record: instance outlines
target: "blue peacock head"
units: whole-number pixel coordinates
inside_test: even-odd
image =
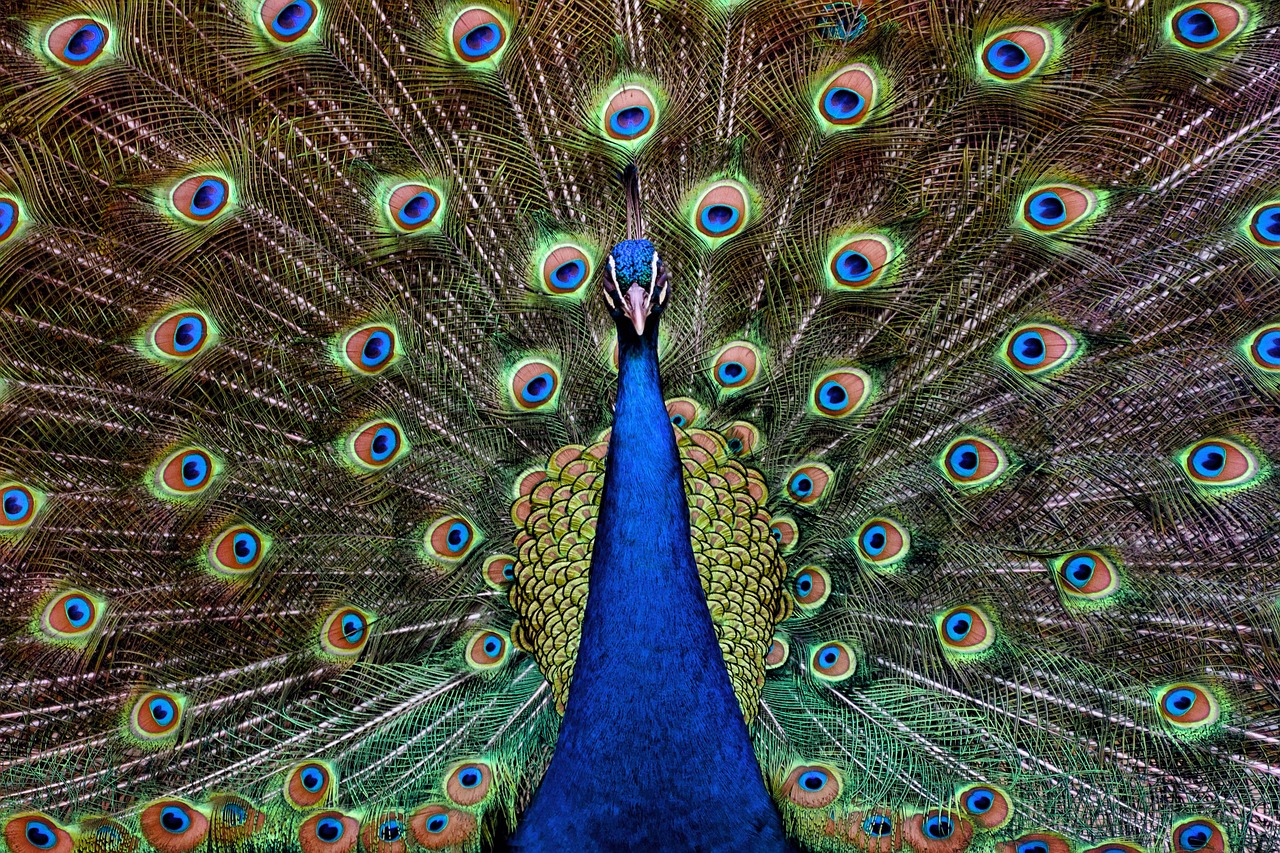
[[[644,239],[620,241],[613,248],[608,257],[608,272],[604,288],[605,301],[620,330],[624,329],[623,318],[629,320],[637,336],[643,336],[650,317],[657,318],[665,307],[670,289],[666,270],[652,243]]]

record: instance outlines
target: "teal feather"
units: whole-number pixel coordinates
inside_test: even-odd
[[[618,392],[616,334],[628,285],[652,286],[641,263],[611,296],[610,249],[640,235],[657,247],[672,289],[651,323],[681,461],[694,556],[709,606],[672,617],[715,626],[723,657],[696,659],[732,682],[776,824],[804,851],[1280,852],[1280,490],[1280,299],[1280,76],[1276,10],[1261,0],[970,3],[720,0],[475,4],[21,0],[0,22],[0,494],[0,849],[118,851],[495,849],[580,814],[586,827],[611,804],[564,796],[564,779],[593,779],[578,752],[550,801],[534,799],[565,726],[596,533],[639,561],[652,545],[596,525]],[[689,778],[666,780],[632,839],[713,850],[742,846],[711,818],[762,814],[721,780],[757,790],[752,774],[710,765],[684,744]],[[668,730],[705,731],[710,755],[741,730],[694,690],[686,718],[632,732],[604,789],[647,790]],[[585,660],[622,656],[686,684],[654,643],[595,646]],[[609,610],[640,613],[656,599],[633,589]]]

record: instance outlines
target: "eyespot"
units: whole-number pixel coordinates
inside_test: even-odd
[[[995,642],[995,632],[989,618],[976,607],[962,606],[947,611],[936,619],[938,635],[944,647],[952,651],[967,654],[975,654],[989,649]]]
[[[331,655],[344,658],[357,656],[369,639],[369,615],[353,607],[341,607],[327,617],[321,632],[321,643],[323,650]]]
[[[375,324],[358,328],[348,335],[342,345],[341,349],[346,365],[351,369],[363,374],[372,375],[380,372],[397,360],[397,336],[395,330],[388,326]]]
[[[499,666],[505,662],[509,649],[509,642],[501,635],[492,631],[481,631],[471,638],[467,645],[466,658],[467,663],[473,668],[482,670],[491,669]]]
[[[1194,817],[1179,822],[1173,828],[1172,833],[1173,853],[1224,853],[1227,845],[1222,828],[1213,821],[1206,818]]]
[[[473,7],[463,11],[455,20],[452,29],[452,43],[456,57],[464,63],[472,64],[496,57],[504,48],[507,38],[507,27],[498,17],[486,8]]]
[[[667,412],[672,425],[681,429],[687,429],[695,426],[700,416],[700,408],[695,400],[688,398],[675,398],[666,402]]]
[[[52,639],[63,640],[79,640],[88,636],[99,625],[103,608],[102,602],[82,591],[73,589],[65,591],[57,595],[44,607],[41,617],[41,627],[44,633]]]
[[[1270,202],[1253,210],[1248,221],[1248,234],[1260,245],[1269,249],[1280,248],[1280,202]]]
[[[810,396],[810,411],[820,416],[836,419],[846,417],[857,411],[863,404],[869,395],[871,384],[870,376],[866,372],[856,368],[844,368],[819,374],[813,383]]]
[[[208,818],[188,803],[174,799],[164,799],[152,803],[144,809],[139,818],[142,835],[160,853],[190,853],[204,842],[209,826]]]
[[[242,577],[257,568],[269,547],[269,540],[258,530],[248,525],[236,525],[226,530],[213,539],[207,550],[207,557],[211,569],[218,575],[234,577]]]
[[[190,359],[202,351],[209,342],[213,331],[212,323],[204,313],[192,310],[182,310],[166,316],[152,327],[149,336],[154,353],[164,358],[183,361]]]
[[[460,847],[476,835],[477,825],[475,818],[466,812],[437,805],[429,805],[421,808],[413,814],[409,823],[415,841],[425,849],[435,850]]]
[[[410,829],[408,821],[393,812],[374,815],[361,823],[360,832],[360,841],[363,848],[370,853],[405,853]]]
[[[579,293],[590,279],[593,271],[593,265],[590,257],[581,246],[566,243],[555,246],[544,257],[541,264],[541,282],[545,291],[554,296],[561,296]]]
[[[1064,330],[1045,324],[1028,324],[1016,328],[1006,340],[1004,349],[1005,363],[1014,370],[1025,375],[1037,375],[1051,372],[1067,365],[1077,353],[1078,345],[1074,336]]]
[[[786,516],[773,516],[770,531],[772,536],[778,544],[780,551],[784,554],[788,553],[794,549],[798,543],[799,530],[794,520]]]
[[[1174,12],[1170,20],[1170,30],[1175,43],[1192,50],[1204,51],[1213,49],[1235,36],[1243,29],[1248,19],[1248,12],[1241,6],[1219,0],[1218,2],[1200,2],[1185,6]]]
[[[418,183],[405,183],[396,186],[391,190],[387,205],[387,213],[393,226],[402,233],[414,233],[435,225],[442,208],[442,200],[440,195],[434,188]]]
[[[389,465],[401,456],[408,447],[398,423],[390,420],[377,420],[363,424],[355,429],[347,441],[348,458],[358,467],[368,470],[379,470]]]
[[[77,17],[60,22],[50,29],[47,38],[47,49],[53,58],[64,65],[75,68],[88,66],[101,56],[107,47],[111,33],[106,24],[86,17]]]
[[[751,212],[747,191],[743,185],[734,181],[723,181],[713,184],[699,195],[692,209],[692,225],[700,236],[710,243],[737,235],[747,225]]]
[[[825,603],[830,593],[830,579],[826,571],[816,566],[805,566],[797,574],[791,583],[791,590],[796,603],[801,609],[810,611],[815,610]]]
[[[1228,487],[1245,485],[1256,477],[1258,469],[1257,459],[1250,451],[1235,442],[1221,438],[1202,440],[1182,453],[1183,468],[1194,482],[1211,487]]]
[[[554,408],[557,402],[560,380],[558,368],[548,361],[537,359],[533,359],[522,363],[514,370],[509,385],[509,391],[512,402],[519,411],[535,411]]]
[[[170,201],[177,214],[189,222],[199,224],[208,222],[226,210],[232,199],[231,184],[221,176],[210,174],[202,174],[189,177],[180,182],[170,193]]]
[[[1055,853],[1071,853],[1072,848],[1069,842],[1061,836],[1053,833],[1039,832],[1023,836],[1013,841],[1000,846],[1001,853]]]
[[[1275,324],[1258,329],[1244,341],[1244,347],[1249,358],[1254,366],[1262,370],[1271,372],[1280,371],[1280,324]]]
[[[955,484],[962,487],[973,487],[988,484],[1000,477],[1007,468],[1007,459],[1002,448],[994,443],[975,436],[967,436],[955,440],[948,446],[939,461],[946,476]]]
[[[1027,79],[1042,68],[1046,59],[1051,53],[1053,40],[1049,31],[1031,27],[1024,27],[1003,32],[988,41],[981,51],[981,62],[986,71],[999,81],[1012,82]]]
[[[738,341],[727,345],[720,351],[712,365],[713,380],[726,392],[733,392],[747,387],[755,381],[759,366],[759,353],[753,345],[744,341]]]
[[[825,765],[805,765],[793,768],[782,787],[783,794],[793,803],[803,808],[815,809],[827,807],[839,797],[841,785],[840,778],[835,768]]]
[[[1022,223],[1039,233],[1052,233],[1074,226],[1094,213],[1097,207],[1097,196],[1092,192],[1081,187],[1066,184],[1041,187],[1028,194],[1022,204]]]
[[[840,241],[828,256],[829,285],[836,288],[860,289],[872,285],[880,279],[895,255],[895,245],[887,238],[877,234],[861,234]]]
[[[723,433],[726,439],[729,452],[735,456],[745,456],[751,454],[762,445],[759,430],[753,425],[744,421],[735,421],[728,426]]]
[[[42,495],[24,484],[16,482],[8,482],[0,486],[0,533],[14,533],[28,526],[33,519],[42,501]]]
[[[0,244],[16,233],[23,220],[21,210],[17,201],[11,197],[0,196]]]
[[[429,557],[449,564],[456,563],[466,558],[482,538],[473,522],[463,515],[447,515],[432,523],[426,532],[425,541]]]
[[[233,844],[248,838],[263,828],[266,822],[266,815],[246,799],[236,794],[216,794],[210,798],[212,813],[210,820],[210,834],[215,844]]]
[[[1110,560],[1100,552],[1090,550],[1074,552],[1059,559],[1055,566],[1055,576],[1061,589],[1069,598],[1102,599],[1111,595],[1119,588],[1119,576]]]
[[[871,115],[877,102],[878,84],[876,74],[869,66],[860,63],[848,66],[838,71],[820,91],[816,101],[817,112],[826,130],[840,130],[856,126],[862,123]]]
[[[789,656],[789,645],[785,638],[778,636],[774,636],[771,641],[769,646],[766,650],[764,661],[766,670],[773,670],[779,668],[785,663]]]
[[[1158,692],[1157,707],[1163,719],[1177,728],[1186,730],[1203,728],[1217,722],[1220,716],[1220,709],[1216,698],[1204,688],[1192,683],[1177,683],[1163,688]]]
[[[973,826],[963,817],[946,809],[935,808],[912,816],[905,822],[904,833],[909,847],[922,853],[942,853],[952,851],[962,851],[968,848],[973,832]]]
[[[833,474],[827,466],[816,463],[812,463],[795,468],[788,476],[785,485],[788,498],[801,505],[813,505],[819,502],[830,484]]]
[[[816,648],[811,657],[811,665],[814,675],[823,680],[835,682],[842,681],[853,675],[856,668],[856,661],[848,647],[843,642],[833,641],[824,644]]]
[[[890,816],[882,814],[873,814],[863,818],[860,825],[861,832],[872,839],[882,839],[893,834],[894,830],[893,820]]]
[[[1082,853],[1146,853],[1145,849],[1134,844],[1120,841],[1109,841],[1087,849]]]
[[[311,760],[299,764],[290,770],[284,782],[284,794],[289,803],[297,809],[309,809],[322,804],[330,796],[336,796],[336,780],[333,772],[329,765],[321,761]]]
[[[611,95],[604,108],[602,123],[604,134],[614,141],[626,143],[635,143],[640,141],[656,127],[658,116],[658,111],[654,97],[645,88],[635,85],[628,85]]]
[[[180,498],[197,494],[205,489],[212,483],[217,472],[217,466],[212,456],[203,448],[193,446],[180,449],[165,457],[155,470],[154,483],[160,495],[175,498]]]
[[[859,557],[876,569],[887,569],[905,560],[909,552],[911,541],[908,531],[892,519],[877,517],[864,522],[857,535],[857,545]]]
[[[310,817],[300,825],[298,832],[299,845],[303,853],[347,853],[355,848],[359,839],[359,822],[354,818],[335,811],[326,811]]]
[[[3,837],[11,853],[72,853],[73,842],[68,832],[60,826],[51,818],[39,812],[25,812],[9,818],[4,825]]]
[[[306,36],[312,29],[319,15],[319,9],[312,0],[265,0],[260,9],[259,18],[268,36],[278,42],[286,44],[294,42]]]
[[[993,786],[982,784],[963,789],[957,796],[957,801],[964,814],[975,824],[984,829],[996,829],[1008,822],[1011,814],[1010,800],[1005,792]]]
[[[450,800],[461,806],[474,806],[482,802],[489,792],[492,782],[492,770],[488,764],[482,761],[472,761],[458,766],[449,773],[446,780],[446,792]]]
[[[489,586],[496,589],[505,589],[515,581],[516,561],[514,557],[504,554],[499,554],[491,557],[486,560],[483,572],[484,577]]]
[[[150,691],[142,695],[134,702],[129,719],[129,729],[134,736],[145,743],[164,741],[176,733],[181,721],[184,701],[179,695],[161,691]]]

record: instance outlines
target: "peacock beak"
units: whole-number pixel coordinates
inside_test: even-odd
[[[650,307],[649,302],[650,297],[648,292],[638,284],[632,284],[625,296],[623,311],[631,321],[638,336],[643,336]]]

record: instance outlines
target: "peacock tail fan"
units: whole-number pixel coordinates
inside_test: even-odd
[[[761,771],[788,833],[804,850],[937,853],[1280,852],[1280,327],[1280,16],[1265,0],[956,0],[649,0],[461,3],[354,0],[22,0],[0,27],[0,836],[10,853],[481,850],[517,826],[553,751],[577,656],[618,375],[616,331],[598,292],[630,214],[618,175],[633,165],[646,228],[674,283],[657,344],[704,593]],[[690,766],[686,797],[698,799],[700,768]]]

